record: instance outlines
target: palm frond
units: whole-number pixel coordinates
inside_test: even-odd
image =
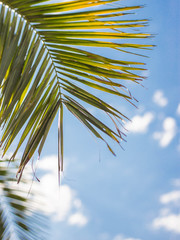
[[[118,143],[123,139],[117,122],[128,118],[112,106],[99,97],[93,89],[117,96],[133,103],[133,98],[124,84],[128,80],[137,83],[144,78],[138,74],[144,69],[142,62],[118,60],[94,53],[93,48],[97,47],[119,51],[123,53],[131,51],[126,49],[134,49],[137,55],[139,49],[148,49],[153,46],[144,43],[145,39],[151,36],[139,30],[147,25],[147,19],[127,19],[128,13],[130,17],[134,11],[143,6],[119,7],[118,0],[79,0],[54,3],[42,0],[10,0],[4,0],[0,5],[0,84],[1,88],[0,103],[0,125],[4,128],[1,143],[4,155],[18,134],[22,132],[20,139],[12,157],[13,160],[22,144],[26,139],[25,148],[18,171],[20,180],[24,168],[36,150],[40,154],[52,123],[59,109],[60,112],[59,137],[59,169],[63,171],[63,105],[75,116],[97,137],[105,142],[110,150],[114,154],[104,136],[106,135]],[[88,112],[82,102],[90,105],[106,113],[115,126],[115,130],[111,129],[104,123]]]
[[[45,218],[41,215],[35,212],[35,203],[32,199],[33,191],[27,198],[27,189],[22,187],[23,181],[20,187],[17,184],[14,176],[15,176],[16,167],[11,165],[11,167],[7,168],[7,162],[3,161],[0,161],[0,221],[0,239],[3,240],[21,240],[19,239],[27,240],[46,239],[45,226]]]

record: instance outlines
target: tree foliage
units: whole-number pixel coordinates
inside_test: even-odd
[[[7,168],[7,161],[0,161],[0,240],[37,240],[42,240],[46,239],[47,234],[46,230],[47,228],[46,224],[45,217],[37,212],[35,206],[38,205],[37,200],[35,202],[32,197],[35,192],[31,190],[31,193],[27,194],[27,187],[28,179],[22,181],[20,186],[16,183],[15,176],[16,168],[15,163],[11,164],[11,167]]]
[[[53,120],[59,111],[58,142],[59,155],[58,153],[59,171],[63,169],[63,108],[65,107],[91,131],[96,137],[105,142],[110,151],[115,154],[108,143],[106,135],[119,144],[123,138],[123,134],[120,129],[120,123],[127,117],[104,100],[98,96],[97,91],[101,91],[105,94],[111,94],[133,103],[134,99],[126,87],[126,81],[131,81],[138,83],[144,78],[139,74],[144,68],[144,63],[140,62],[121,59],[121,53],[129,53],[133,50],[138,55],[140,49],[148,49],[152,46],[144,43],[145,39],[149,38],[151,34],[143,33],[141,29],[147,25],[147,19],[137,19],[131,14],[143,6],[121,6],[119,0],[88,0],[58,1],[54,3],[46,0],[3,0],[0,4],[0,85],[1,89],[0,98],[0,123],[2,130],[1,147],[4,155],[19,134],[20,136],[11,159],[14,159],[24,141],[25,145],[18,171],[20,179],[25,166],[37,150],[40,155]],[[104,112],[113,123],[114,130],[87,110],[86,104]],[[113,54],[109,54],[109,58],[95,53],[94,48],[101,48],[112,52],[117,51],[120,59],[113,58]]]

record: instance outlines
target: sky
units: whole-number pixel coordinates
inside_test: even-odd
[[[180,31],[179,27],[180,19],[180,0],[124,0],[121,5],[130,5],[143,4],[147,6],[137,13],[139,18],[147,17],[151,20],[146,31],[154,34],[154,38],[149,41],[157,46],[147,54],[151,57],[146,59],[148,71],[141,73],[148,77],[143,83],[144,87],[129,84],[128,86],[132,93],[139,101],[137,109],[130,105],[114,98],[110,99],[112,104],[127,115],[133,122],[126,122],[127,134],[127,143],[123,143],[124,151],[116,145],[112,145],[118,157],[113,157],[104,144],[100,143],[90,135],[88,131],[75,119],[65,111],[65,123],[64,128],[65,136],[65,157],[64,161],[65,167],[62,176],[60,190],[58,186],[57,161],[57,118],[54,123],[37,166],[37,175],[40,180],[38,185],[46,203],[38,209],[47,215],[47,220],[50,227],[48,240],[137,240],[180,240],[180,133],[180,100],[179,96],[180,84],[180,72],[179,68],[180,60]]]

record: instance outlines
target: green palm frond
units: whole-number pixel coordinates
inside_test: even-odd
[[[20,186],[18,186],[15,179],[15,175],[16,167],[12,166],[7,169],[7,162],[3,161],[0,161],[0,240],[29,240],[46,239],[45,226],[45,219],[42,215],[38,214],[35,210],[35,205],[38,204],[32,200],[33,190],[27,197],[27,185],[23,190],[23,181]]]
[[[20,139],[12,157],[14,159],[19,149],[26,139],[26,144],[18,171],[20,180],[24,168],[36,150],[40,155],[53,120],[59,110],[59,125],[58,129],[59,141],[59,170],[63,170],[63,107],[65,107],[77,118],[98,138],[105,142],[110,151],[114,154],[105,137],[106,135],[118,143],[123,139],[122,134],[118,126],[120,122],[128,118],[119,111],[98,96],[98,91],[117,96],[133,103],[133,98],[124,84],[128,80],[137,83],[143,79],[138,73],[144,69],[144,63],[133,61],[119,60],[93,53],[95,47],[126,53],[134,49],[136,54],[140,56],[139,49],[148,49],[152,46],[144,43],[144,39],[149,38],[150,34],[143,33],[139,30],[147,25],[147,19],[127,19],[127,16],[132,16],[132,12],[142,7],[140,6],[120,7],[117,0],[79,0],[54,3],[42,0],[4,0],[0,5],[0,85],[1,89],[0,102],[0,124],[3,130],[1,144],[4,155],[16,137],[21,132]],[[86,110],[86,103],[106,113],[115,126],[115,131]]]

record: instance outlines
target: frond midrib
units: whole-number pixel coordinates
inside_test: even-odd
[[[53,57],[52,56],[47,45],[43,39],[42,40],[42,36],[38,30],[26,17],[27,16],[20,14],[22,13],[17,10],[18,9],[12,8],[12,7],[5,3],[4,2],[6,1],[2,1],[0,4],[2,3],[3,5],[7,6],[10,10],[15,12],[15,14],[18,14],[20,18],[22,18],[24,22],[27,22],[31,30],[33,30],[38,37],[40,41],[46,50],[47,52],[53,67],[53,70],[57,81],[59,92],[60,100],[62,96],[61,91],[60,83],[58,75],[58,70],[56,68]]]
[[[41,22],[41,18],[45,19],[47,16],[60,16],[53,13],[60,13],[58,8],[53,11],[55,5],[49,4],[50,9],[48,14],[44,8],[38,12],[36,6],[32,0],[27,1],[27,5],[23,0],[17,1],[4,0],[2,4],[12,11],[19,16],[22,21],[26,23],[28,27],[28,31],[33,31],[48,57],[47,62],[51,65],[54,76],[52,82],[56,92],[51,92],[51,88],[48,94],[55,93],[58,101],[56,110],[60,109],[64,106],[77,118],[98,138],[104,141],[110,151],[114,154],[112,150],[104,138],[98,132],[104,133],[119,144],[119,140],[113,130],[105,125],[92,114],[86,112],[84,107],[73,99],[77,99],[106,113],[111,119],[120,139],[124,140],[121,135],[121,131],[117,126],[118,120],[128,119],[127,117],[97,96],[97,94],[91,94],[88,90],[93,89],[104,91],[108,94],[114,94],[119,96],[123,99],[130,100],[135,100],[128,89],[123,85],[116,87],[117,80],[133,80],[135,83],[144,78],[139,74],[132,74],[136,71],[144,70],[138,67],[132,65],[144,65],[140,62],[136,62],[120,60],[115,60],[110,57],[107,58],[93,52],[84,50],[76,46],[91,47],[99,47],[118,50],[129,54],[131,50],[127,51],[123,48],[144,49],[151,48],[151,45],[135,44],[134,45],[128,42],[124,45],[123,41],[128,38],[135,39],[147,38],[151,35],[140,32],[131,34],[129,30],[124,32],[120,31],[121,25],[114,27],[110,24],[108,28],[109,34],[102,35],[105,33],[98,30],[88,31],[88,28],[82,32],[81,26],[77,32],[72,31],[68,32],[61,31],[62,29],[57,30],[59,21],[55,22],[57,28],[53,28],[52,22],[46,25]],[[41,142],[44,133],[39,133],[39,128],[35,126],[34,119],[31,121],[34,125],[28,130],[30,134],[30,143],[28,142],[24,151],[18,172],[21,175],[24,168]],[[117,0],[77,0],[73,2],[79,3],[78,14],[84,13],[85,8],[90,7],[85,4],[80,6],[82,2],[97,3],[104,4],[119,1]],[[7,151],[15,136],[10,144],[6,144],[14,133],[14,128],[8,126],[4,139],[6,140],[5,145]],[[119,8],[117,5],[117,11],[120,9],[120,13],[141,7],[127,7]],[[122,42],[104,41],[102,39],[118,39],[122,40],[122,36],[124,38]],[[38,119],[37,124],[41,127],[45,126],[45,130],[49,131],[45,121],[41,124]],[[69,7],[73,1],[67,1],[67,5],[64,12],[70,12]],[[76,80],[76,83],[80,81],[83,87],[73,84],[71,80]],[[90,18],[84,19],[90,22],[96,22],[96,18]],[[45,116],[44,111],[38,115],[40,120]],[[113,17],[117,14],[109,15],[107,13],[106,18]],[[37,0],[36,3],[40,2],[44,3],[46,0]],[[46,120],[48,124],[52,122],[51,118]],[[64,58],[62,54],[63,50],[67,53]],[[51,112],[53,117],[54,110],[51,106]],[[96,41],[92,40],[96,37],[101,38]],[[126,93],[122,95],[122,86]],[[134,20],[134,22],[143,21],[147,20]],[[5,104],[9,96],[7,93]],[[7,122],[7,113],[4,118]],[[72,22],[78,22],[76,18]],[[118,30],[114,33],[110,30]],[[86,63],[86,57],[90,61]],[[21,128],[26,124],[23,122]],[[65,15],[62,9],[62,16]],[[111,7],[106,9],[111,11]],[[68,97],[72,95],[72,100]],[[61,2],[56,4],[60,6]],[[133,54],[141,56],[139,54],[133,53]],[[17,120],[16,125],[20,123]],[[36,130],[34,135],[32,132]],[[63,148],[63,140],[61,147]],[[58,154],[58,162],[59,160],[59,152]],[[86,90],[86,85],[89,88]],[[20,5],[18,9],[18,2]],[[69,34],[73,32],[72,36]],[[72,57],[73,53],[75,57]]]

